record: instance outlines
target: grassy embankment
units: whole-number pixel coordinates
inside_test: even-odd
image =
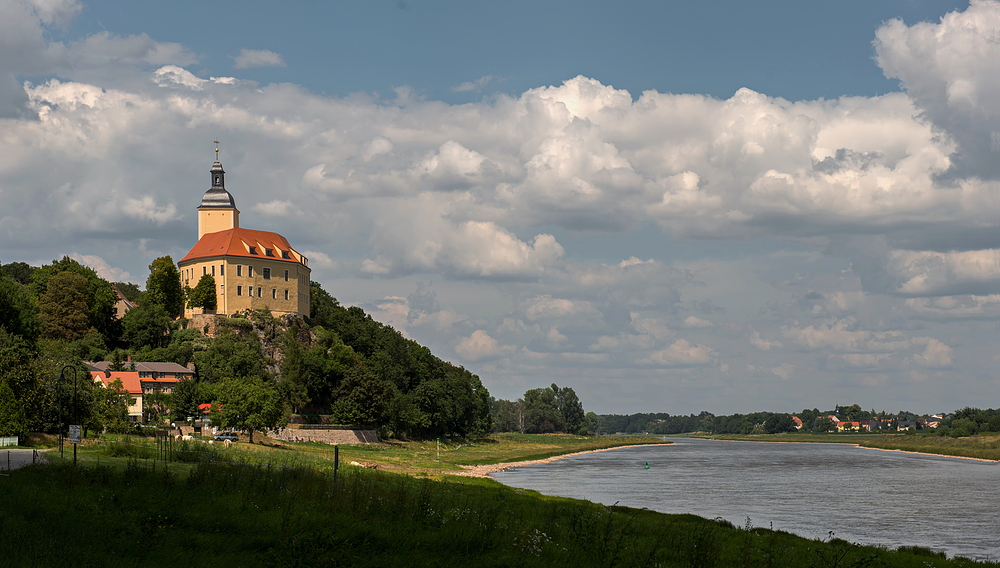
[[[939,455],[1000,461],[1000,434],[992,433],[956,438],[933,435],[893,433],[889,434],[819,433],[784,433],[786,434],[734,435],[718,435],[696,434],[690,436],[722,440],[778,442],[835,443],[857,444],[862,447]]]
[[[858,546],[841,540],[811,541],[790,534],[685,515],[672,515],[545,496],[482,479],[440,481],[349,466],[342,468],[336,482],[320,457],[299,452],[295,467],[246,463],[162,463],[155,470],[124,454],[138,453],[142,446],[114,443],[103,448],[103,465],[96,466],[97,448],[89,447],[79,468],[63,464],[27,467],[0,478],[0,554],[6,566],[191,566],[283,566],[511,566],[816,567],[877,566],[882,567],[999,565],[944,558],[923,548],[896,551]],[[210,454],[216,461],[276,458],[281,450],[241,445],[231,449],[211,447]],[[550,454],[553,450],[510,448],[503,459]],[[401,460],[405,450],[395,448]]]

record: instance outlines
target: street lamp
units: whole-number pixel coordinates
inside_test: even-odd
[[[59,440],[60,458],[63,458],[63,411],[62,398],[55,386],[48,387],[48,391],[53,393],[56,398],[58,404],[59,414],[58,428],[59,430]],[[65,380],[62,376],[55,381]]]
[[[74,387],[73,394],[73,414],[74,422],[78,422],[78,409],[77,390],[78,376],[76,367],[72,365],[65,365],[62,369],[58,381],[66,381],[65,375],[67,369],[72,371]],[[77,458],[77,443],[74,443],[74,455],[73,462],[76,466]]]

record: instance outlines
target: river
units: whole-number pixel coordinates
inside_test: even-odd
[[[509,486],[531,489],[547,494],[672,513],[690,513],[709,518],[721,517],[743,527],[748,516],[754,526],[771,527],[814,539],[827,539],[831,530],[835,537],[857,543],[889,546],[917,545],[971,558],[996,561],[1000,556],[1000,514],[998,492],[1000,465],[989,462],[875,450],[840,444],[729,442],[669,437],[673,445],[633,447],[573,456],[549,463],[532,465],[494,474],[495,479]]]

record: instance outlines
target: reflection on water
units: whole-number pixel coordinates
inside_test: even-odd
[[[505,485],[536,490],[542,493],[674,513],[691,513],[710,518],[722,517],[741,527],[749,516],[754,526],[771,527],[811,538],[825,539],[832,530],[836,537],[854,542],[889,546],[918,545],[972,558],[997,560],[1000,556],[1000,514],[997,507],[998,464],[951,458],[879,451],[838,444],[816,444],[729,442],[672,438],[673,445],[638,447],[582,455],[493,475]]]

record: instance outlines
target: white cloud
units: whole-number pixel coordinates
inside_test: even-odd
[[[230,56],[234,61],[234,69],[241,69],[263,67],[286,67],[286,64],[281,55],[269,50],[255,50],[243,48],[237,56]]]
[[[710,328],[715,324],[707,320],[693,316],[689,316],[684,320],[683,324],[685,328],[692,329],[699,329]]]
[[[937,339],[926,337],[916,337],[911,340],[916,345],[920,345],[925,346],[924,352],[916,354],[914,358],[919,365],[930,368],[943,368],[952,366],[954,362],[954,349]]]
[[[131,276],[130,273],[120,268],[111,266],[108,262],[101,257],[96,255],[84,255],[77,253],[70,253],[69,257],[75,260],[81,264],[92,269],[102,278],[110,282],[128,282]]]
[[[465,82],[450,88],[454,92],[462,92],[479,91],[494,79],[494,76],[490,75],[486,75],[472,82]]]
[[[509,346],[502,346],[484,330],[476,330],[469,337],[463,338],[459,341],[455,347],[455,352],[465,359],[471,361],[478,361],[495,358],[502,356],[505,352],[509,352],[512,348]]]
[[[847,319],[834,319],[823,324],[813,325],[803,328],[792,326],[782,326],[781,330],[785,336],[798,346],[812,350],[828,349],[837,352],[890,352],[903,350],[909,347],[910,342],[901,332],[893,331],[877,332],[860,328],[855,321]]]
[[[707,346],[698,344],[692,344],[683,339],[679,339],[667,348],[650,353],[648,357],[638,360],[636,364],[670,367],[685,367],[706,365],[712,363],[712,349]]]
[[[291,201],[285,200],[274,200],[264,203],[256,203],[253,209],[267,216],[283,217],[294,213],[298,210]]]

